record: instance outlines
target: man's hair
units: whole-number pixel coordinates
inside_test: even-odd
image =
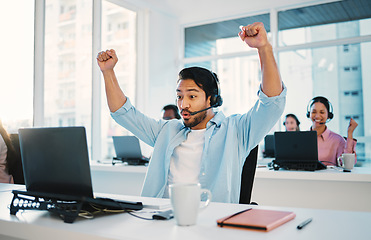
[[[178,107],[176,105],[172,104],[167,104],[169,105],[164,106],[162,110],[164,111],[169,110],[173,110],[175,118],[177,119],[181,119],[181,117],[179,113]]]
[[[199,87],[204,91],[206,95],[206,99],[210,96],[216,95],[220,95],[219,91],[219,87],[218,85],[219,81],[216,73],[214,73],[211,71],[207,69],[199,67],[188,67],[190,68],[185,68],[179,72],[179,80],[177,81],[190,79],[194,81],[198,87]]]

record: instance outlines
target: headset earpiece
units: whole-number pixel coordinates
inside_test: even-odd
[[[334,118],[332,117],[334,116],[332,112],[329,112],[328,114],[328,118],[330,119]]]
[[[214,81],[215,81],[216,87],[216,93],[212,95],[211,95],[210,99],[210,103],[211,107],[218,107],[222,105],[223,101],[222,97],[220,95],[220,91],[219,82],[215,74],[211,70],[210,72],[211,74]]]
[[[211,95],[210,101],[210,105],[213,107],[217,107],[222,105],[223,101],[220,95],[213,95],[212,97]]]

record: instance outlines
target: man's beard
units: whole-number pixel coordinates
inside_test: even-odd
[[[191,128],[196,126],[206,118],[207,114],[207,112],[206,111],[196,114],[194,119],[192,120],[194,121],[190,121],[187,123],[183,120],[185,126]]]

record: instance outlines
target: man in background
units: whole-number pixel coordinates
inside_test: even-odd
[[[163,112],[163,117],[161,117],[165,120],[177,119],[181,119],[181,117],[179,113],[178,107],[176,105],[172,104],[167,104],[169,105],[164,106],[162,110]]]

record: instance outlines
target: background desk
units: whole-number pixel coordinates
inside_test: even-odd
[[[197,225],[188,227],[177,227],[174,219],[167,221],[149,221],[136,218],[125,213],[105,215],[90,219],[79,218],[72,224],[66,224],[57,216],[53,215],[46,211],[27,210],[23,212],[18,212],[15,216],[9,214],[8,206],[12,198],[11,190],[13,186],[19,189],[18,185],[0,184],[0,239],[8,240],[21,239],[35,239],[39,240],[48,239],[56,240],[63,239],[119,239],[184,240],[203,240],[207,239],[220,240],[228,239],[281,240],[293,239],[297,240],[330,239],[342,240],[355,239],[359,240],[370,239],[370,232],[371,212],[358,212],[279,207],[253,206],[257,208],[293,211],[297,214],[295,219],[269,232],[221,228],[217,227],[215,220],[250,207],[246,205],[218,203],[212,203],[203,211],[199,214]],[[312,216],[314,220],[302,230],[297,230],[295,226]]]
[[[252,200],[262,205],[309,208],[342,210],[359,211],[371,211],[371,169],[367,168],[356,168],[350,173],[339,172],[337,169],[331,169],[312,172],[304,171],[283,171],[285,170],[274,171],[267,168],[257,168],[252,196]],[[125,195],[135,195],[139,197],[147,168],[143,166],[103,165],[93,165],[91,166],[94,191],[106,193],[113,193]]]
[[[351,173],[340,172],[336,169],[329,169],[312,172],[304,171],[283,171],[285,170],[274,171],[267,168],[257,168],[252,196],[252,200],[264,205],[286,206],[290,206],[310,208],[361,211],[366,211],[371,212],[371,169],[365,168],[355,168]]]

